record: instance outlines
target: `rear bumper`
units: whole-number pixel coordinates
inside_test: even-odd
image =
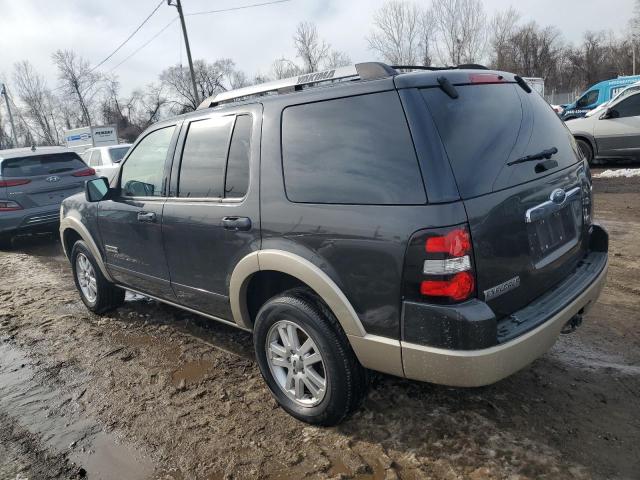
[[[3,212],[0,216],[0,233],[17,233],[45,228],[56,225],[59,221],[60,217],[59,209],[59,205],[54,205],[53,208],[50,206],[20,210],[12,212]]]
[[[472,387],[492,384],[510,375],[523,368],[545,353],[552,347],[565,324],[578,313],[585,312],[596,302],[605,282],[608,265],[607,259],[604,266],[587,288],[561,310],[536,328],[508,342],[480,350],[452,350],[401,342],[401,351],[404,373],[407,378],[458,387]]]

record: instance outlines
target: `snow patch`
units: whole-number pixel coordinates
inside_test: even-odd
[[[613,170],[609,169],[602,172],[598,174],[594,175],[594,178],[618,178],[623,177],[627,178],[636,177],[640,177],[640,168],[627,168],[623,169],[619,169]]]

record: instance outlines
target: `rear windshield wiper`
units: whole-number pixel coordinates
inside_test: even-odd
[[[554,155],[558,153],[558,149],[555,147],[550,148],[540,152],[522,157],[513,161],[507,163],[508,167],[517,164],[533,161],[545,159],[550,159]]]

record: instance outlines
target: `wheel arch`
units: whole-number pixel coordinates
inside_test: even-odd
[[[60,233],[61,241],[65,255],[70,258],[72,246],[78,240],[82,240],[86,244],[105,278],[110,281],[114,281],[113,280],[106,267],[99,249],[87,228],[76,218],[68,216],[62,219],[60,223]]]
[[[584,141],[591,147],[594,159],[597,155],[597,150],[595,140],[592,136],[585,133],[577,133],[573,135],[576,140],[582,140]]]

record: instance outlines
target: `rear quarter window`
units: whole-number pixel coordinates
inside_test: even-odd
[[[577,162],[578,158],[573,146],[571,134],[546,101],[537,92],[527,93],[515,84],[485,84],[479,85],[456,86],[459,97],[453,100],[439,88],[427,88],[422,90],[423,98],[433,117],[453,170],[462,198],[470,198],[531,181],[541,177],[535,170],[536,161],[507,166],[507,162],[554,147],[558,148],[558,153],[551,158],[558,162],[558,167],[547,172],[552,173]]]
[[[401,204],[423,204],[427,202],[422,179],[409,130],[396,91],[372,94],[288,107],[282,113],[282,159],[286,193],[289,201],[306,203],[403,205]]]
[[[2,162],[2,169],[0,173],[4,177],[29,177],[43,175],[49,175],[63,173],[85,168],[85,164],[77,154],[73,152],[62,152],[64,153],[36,155],[25,157],[6,159]]]

